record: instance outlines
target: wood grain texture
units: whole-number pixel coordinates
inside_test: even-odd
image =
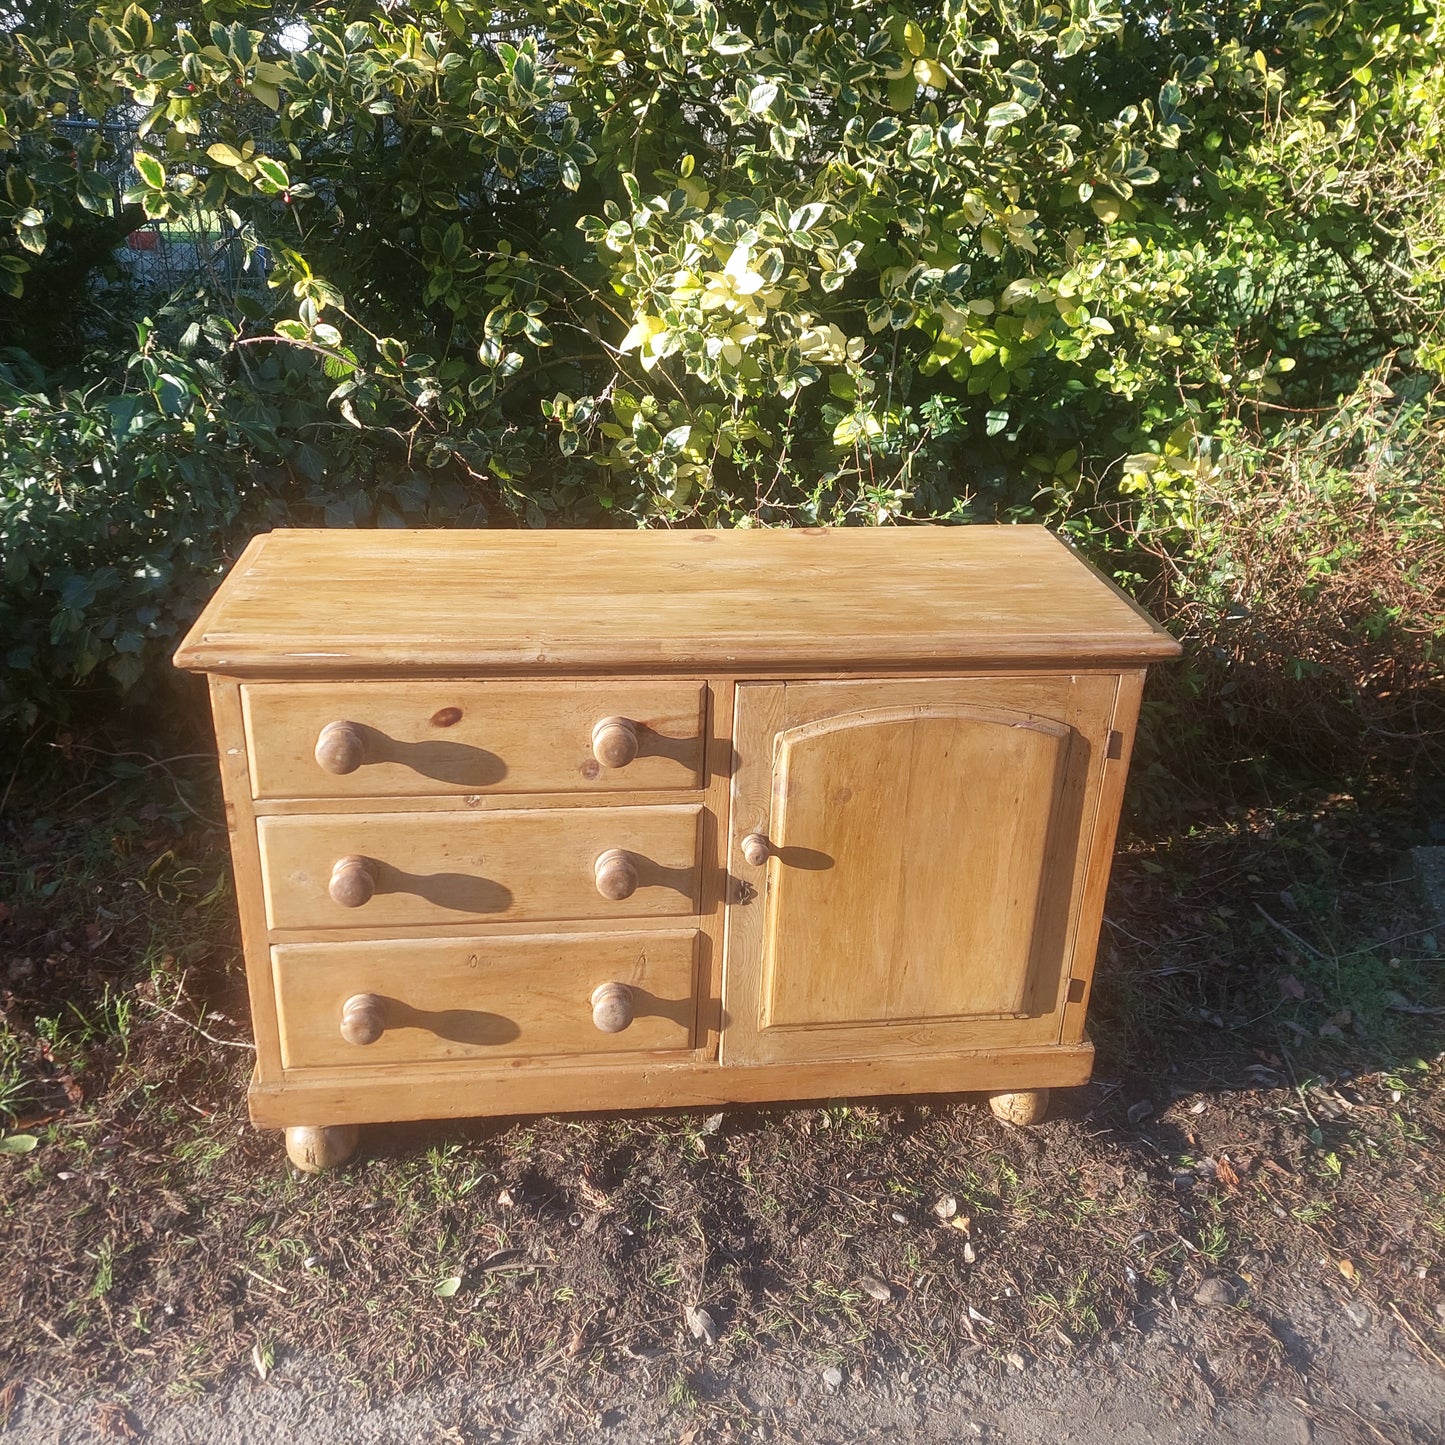
[[[698,894],[700,807],[685,805],[672,807],[494,812],[467,815],[391,813],[340,816],[266,817],[257,823],[268,921],[273,929],[350,926],[374,930],[398,924],[670,916],[695,914]],[[599,855],[624,848],[637,875],[636,891],[617,901],[600,896],[594,869]],[[358,856],[365,859],[372,892],[360,906],[347,906],[333,898],[331,885],[337,861]]]
[[[252,1030],[257,1052],[257,1078],[264,1081],[278,1079],[282,1070],[268,951],[268,925],[261,886],[256,820],[251,805],[246,739],[239,686],[229,679],[213,677],[208,680],[235,883],[240,930],[245,960]],[[303,1124],[323,1121],[297,1120]]]
[[[1085,856],[1086,873],[1081,883],[1075,945],[1071,949],[1070,973],[1077,986],[1065,1003],[1060,1041],[1067,1044],[1082,1040],[1095,969],[1096,957],[1124,790],[1137,727],[1145,675],[1141,669],[1121,675],[1110,730],[1118,734],[1118,748],[1105,750],[1102,785]]]
[[[738,675],[755,666],[838,665],[860,671],[926,664],[1140,661],[1177,656],[1178,644],[1043,527],[1010,526],[708,531],[286,531],[271,533],[238,562],[175,655],[181,667],[240,675],[344,677],[368,670],[670,671],[688,669]]]
[[[347,944],[285,945],[271,950],[283,1056],[287,1069],[347,1067],[370,1071],[386,1065],[515,1057],[687,1050],[692,1042],[696,937],[694,929],[646,932],[435,941],[368,940]],[[593,994],[607,984],[622,984],[629,990],[630,1022],[618,1032],[604,1032],[593,1020]],[[367,1029],[350,1042],[343,1026],[362,1010],[355,998],[367,999]]]
[[[749,684],[738,687],[731,864],[745,895],[728,910],[722,1060],[729,1065],[930,1053],[955,1045],[1019,1046],[1058,1039],[1072,938],[1084,877],[1085,818],[1097,804],[1103,750],[1118,684],[1114,675],[1067,674],[900,682]],[[772,843],[763,866],[750,863],[742,842],[759,831]],[[823,750],[795,777],[796,761],[816,746]]]
[[[428,680],[411,682],[254,684],[243,687],[254,795],[257,799],[396,797],[699,788],[701,784],[703,683],[696,681],[586,683]],[[630,724],[636,756],[613,767],[597,760],[593,729],[607,719]],[[323,755],[335,765],[318,762],[318,740],[324,736]],[[360,756],[353,762],[352,739],[360,743]],[[606,736],[612,743],[622,734],[616,726]]]
[[[903,1021],[1019,1013],[1024,1001],[1045,877],[1047,847],[1071,733],[1059,722],[957,705],[918,704],[836,715],[783,732],[776,744],[763,1008],[765,1027]]]
[[[339,1124],[543,1113],[571,1113],[665,1107],[707,1107],[786,1100],[856,1099],[915,1093],[1003,1091],[1069,1087],[1087,1082],[1092,1071],[1094,1048],[1087,1041],[1077,1045],[955,1051],[932,1056],[728,1068],[692,1058],[674,1063],[647,1057],[524,1060],[489,1068],[469,1064],[428,1070],[416,1065],[293,1072],[280,1084],[253,1083],[247,1100],[254,1124],[281,1128],[301,1120],[328,1118]]]

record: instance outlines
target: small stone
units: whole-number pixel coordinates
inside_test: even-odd
[[[956,1197],[949,1195],[945,1195],[940,1197],[933,1207],[933,1211],[940,1220],[946,1222],[952,1219],[958,1212],[958,1205]]]
[[[1023,1355],[1016,1351],[1011,1351],[1005,1357],[1009,1366],[1016,1371],[1023,1371],[1026,1366],[1026,1361]]]
[[[1234,1303],[1234,1290],[1228,1281],[1215,1277],[1210,1277],[1202,1281],[1194,1295],[1194,1303],[1207,1307],[1228,1307]]]
[[[861,1287],[871,1298],[880,1303],[886,1303],[891,1301],[893,1294],[892,1287],[886,1282],[872,1275],[866,1274],[860,1277],[859,1283]]]
[[[1368,1328],[1372,1321],[1371,1315],[1368,1307],[1358,1300],[1349,1300],[1344,1303],[1343,1308],[1345,1313],[1355,1326],[1362,1330]]]
[[[822,1372],[822,1382],[825,1389],[830,1394],[835,1393],[841,1388],[844,1380],[843,1372],[836,1367],[829,1367]]]

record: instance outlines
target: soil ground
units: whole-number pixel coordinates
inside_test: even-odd
[[[1117,864],[1091,1023],[1100,1055],[1094,1084],[1062,1095],[1041,1127],[1006,1130],[975,1100],[946,1097],[368,1130],[357,1163],[332,1178],[302,1178],[286,1167],[278,1139],[245,1123],[246,1011],[222,832],[207,759],[102,758],[78,746],[13,780],[0,823],[0,1423],[18,1440],[407,1441],[861,1439],[1423,1441],[1445,1439],[1445,1075],[1440,921],[1410,885],[1404,850],[1430,838],[1419,812],[1341,794],[1136,827]]]

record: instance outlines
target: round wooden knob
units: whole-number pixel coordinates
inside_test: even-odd
[[[601,896],[612,901],[623,901],[636,891],[639,881],[636,865],[631,855],[623,849],[612,849],[603,853],[595,860],[594,869],[597,890]]]
[[[357,855],[350,855],[337,860],[334,865],[328,887],[329,896],[340,906],[351,908],[361,907],[369,901],[375,892],[376,880],[371,860]]]
[[[600,721],[594,726],[592,734],[592,745],[595,758],[603,766],[609,768],[620,768],[628,765],[637,757],[639,744],[636,724],[627,718],[611,717]]]
[[[629,1026],[634,1016],[633,990],[627,985],[616,982],[608,982],[596,988],[591,996],[593,1021],[599,1031],[610,1034],[621,1032]]]
[[[760,833],[750,833],[741,840],[741,851],[744,858],[750,865],[759,866],[765,864],[772,851],[771,845],[767,837]]]
[[[336,775],[344,775],[356,771],[365,760],[365,741],[359,729],[352,722],[335,721],[325,725],[318,735],[315,748],[315,760],[323,770]]]
[[[368,1045],[377,1041],[385,1030],[385,1000],[374,994],[360,994],[348,998],[343,1006],[340,1029],[342,1037],[352,1045]]]

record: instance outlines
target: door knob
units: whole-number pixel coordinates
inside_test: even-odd
[[[595,1026],[604,1033],[613,1034],[625,1030],[634,1019],[634,1004],[633,991],[628,985],[617,982],[608,982],[596,988],[591,996],[592,1014]]]
[[[630,720],[622,717],[609,717],[597,722],[592,731],[592,745],[594,756],[602,766],[613,769],[625,767],[637,758],[639,744],[636,724]]]
[[[340,1030],[343,1038],[349,1043],[362,1046],[372,1044],[380,1038],[385,1028],[385,1000],[374,994],[360,994],[348,998],[343,1006]]]
[[[335,861],[328,887],[328,894],[338,905],[349,908],[361,907],[369,901],[375,892],[376,882],[374,867],[370,859],[357,855],[349,855]]]
[[[597,890],[602,897],[612,901],[622,901],[631,896],[637,889],[639,880],[637,867],[631,855],[623,849],[610,849],[599,855],[594,864],[594,873]]]
[[[325,725],[318,735],[315,747],[315,760],[323,770],[336,775],[344,775],[356,771],[365,760],[365,739],[355,724],[345,721],[334,721]]]

